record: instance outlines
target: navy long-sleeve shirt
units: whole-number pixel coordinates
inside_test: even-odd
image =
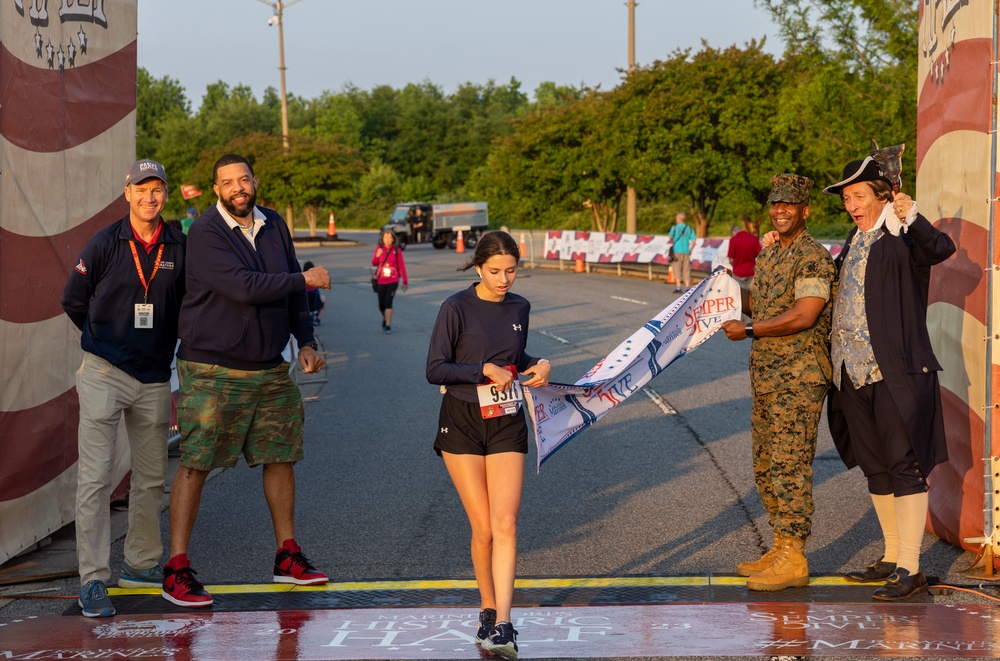
[[[476,386],[484,382],[483,366],[486,362],[501,366],[515,365],[520,373],[537,363],[538,359],[526,353],[530,304],[525,298],[508,292],[501,302],[493,302],[480,299],[472,286],[447,298],[440,308],[431,337],[426,366],[426,376],[429,383],[447,386],[449,393],[465,401],[477,402]]]
[[[254,237],[255,251],[239,231],[228,226],[215,205],[193,223],[188,235],[187,294],[181,307],[179,333],[182,342],[177,357],[185,360],[244,370],[264,370],[281,364],[283,350],[293,334],[300,344],[313,341],[313,326],[307,303],[305,279],[301,272],[286,223],[276,211],[257,206],[267,219]]]

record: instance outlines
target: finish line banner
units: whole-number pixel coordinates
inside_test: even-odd
[[[687,292],[649,321],[600,361],[573,385],[553,383],[543,387],[524,388],[528,405],[528,412],[534,427],[537,452],[537,469],[557,450],[582,431],[593,424],[654,378],[674,361],[699,346],[719,330],[725,321],[741,318],[741,296],[739,284],[721,268]]]

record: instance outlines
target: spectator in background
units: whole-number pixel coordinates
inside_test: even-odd
[[[750,289],[752,285],[756,259],[761,251],[761,243],[757,237],[734,224],[731,229],[731,236],[728,248],[728,255],[734,276],[743,288]]]
[[[411,218],[411,234],[413,243],[420,243],[424,237],[427,219],[420,207],[416,207]]]
[[[186,213],[186,217],[182,220],[181,224],[181,228],[186,235],[189,231],[191,226],[196,217],[197,213],[196,209],[192,207],[188,209]]]
[[[319,288],[310,286],[306,291],[309,309],[312,316],[314,325],[320,325],[322,313],[326,302],[326,297],[320,292]],[[303,267],[303,271],[307,271],[315,267],[314,262],[306,261]]]
[[[131,459],[128,529],[125,540],[124,563],[117,583],[121,587],[156,587],[163,579],[160,517],[167,467],[167,434],[171,409],[171,364],[178,334],[178,315],[185,289],[185,236],[162,221],[161,214],[168,197],[164,166],[146,159],[134,162],[126,176],[124,193],[130,213],[101,231],[87,242],[65,288],[61,306],[82,334],[83,361],[75,377],[79,399],[78,482],[75,513],[78,561],[82,587],[78,601],[85,617],[110,617],[116,612],[105,587],[110,577],[110,495],[117,481],[113,474],[120,421],[124,418]]]
[[[371,265],[377,267],[375,275],[377,281],[376,290],[379,309],[382,316],[382,328],[384,333],[390,334],[393,315],[393,302],[397,289],[402,281],[402,290],[406,292],[408,285],[408,279],[402,253],[397,244],[395,233],[387,229],[382,234],[373,255]]]
[[[682,212],[675,216],[675,226],[671,228],[668,234],[672,241],[673,247],[673,260],[670,265],[676,285],[675,292],[682,292],[682,287],[691,288],[691,273],[690,262],[691,252],[696,240],[696,235],[693,229],[686,224],[686,214]]]

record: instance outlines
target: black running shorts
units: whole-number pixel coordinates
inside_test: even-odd
[[[479,404],[462,400],[446,392],[443,398],[439,415],[439,426],[434,445],[435,452],[440,456],[443,451],[453,454],[473,454],[482,456],[506,452],[517,452],[528,454],[528,428],[523,409],[516,414],[487,419],[482,418]]]

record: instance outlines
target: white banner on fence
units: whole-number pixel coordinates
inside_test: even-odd
[[[668,236],[593,232],[561,231],[547,231],[544,246],[545,258],[571,261],[582,259],[589,263],[651,263],[667,264],[669,260],[668,256],[672,242]]]
[[[720,270],[708,277],[650,320],[598,363],[574,384],[551,384],[545,387],[525,388],[528,398],[529,412],[535,431],[538,469],[549,456],[582,431],[593,424],[650,381],[673,362],[711,337],[725,321],[741,317],[741,295],[738,283],[724,271]]]
[[[544,255],[546,259],[573,261],[581,259],[589,263],[650,263],[666,265],[670,262],[669,254],[673,242],[665,235],[648,235],[571,231],[548,231],[545,238]],[[692,248],[691,257],[691,270],[707,272],[714,270],[715,266],[728,264],[727,254],[729,238],[698,238]],[[842,248],[841,243],[827,241],[822,243],[830,252],[835,259]]]

